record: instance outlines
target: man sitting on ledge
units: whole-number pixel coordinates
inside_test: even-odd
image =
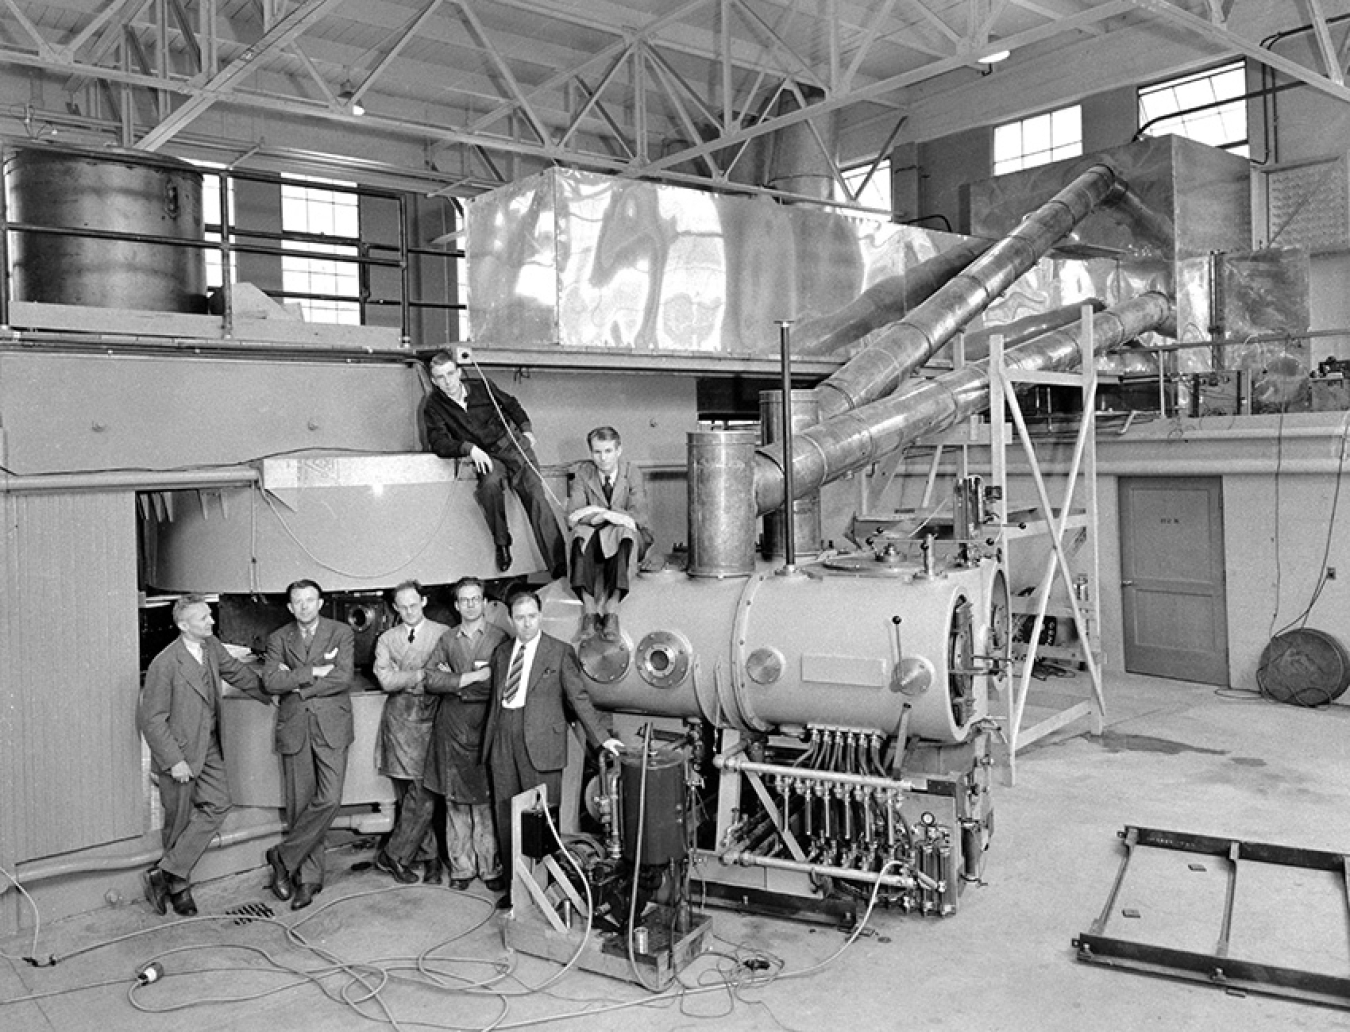
[[[436,388],[427,399],[422,416],[429,446],[434,453],[444,458],[469,459],[479,477],[475,497],[487,520],[494,542],[497,569],[504,574],[512,567],[511,538],[506,516],[505,491],[508,485],[515,490],[525,508],[539,550],[554,580],[566,575],[566,558],[564,540],[540,476],[534,450],[535,439],[527,413],[516,399],[484,379],[466,379],[454,355],[442,349],[430,361],[430,377]]]

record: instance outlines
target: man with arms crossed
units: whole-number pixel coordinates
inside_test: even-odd
[[[454,604],[462,622],[442,637],[427,662],[425,690],[440,699],[425,776],[428,789],[445,796],[451,888],[464,890],[477,874],[489,890],[498,891],[502,888],[501,865],[494,832],[487,771],[482,762],[483,731],[492,690],[491,655],[508,636],[504,630],[486,620],[484,585],[478,578],[465,577],[454,586]]]
[[[274,740],[282,758],[283,788],[288,829],[279,843],[264,853],[271,870],[270,886],[274,894],[297,910],[308,906],[323,886],[325,837],[341,803],[349,747],[355,734],[349,694],[353,678],[354,634],[348,625],[320,616],[322,589],[313,580],[295,580],[287,589],[288,608],[295,619],[268,636],[263,680],[264,690],[280,699]]]

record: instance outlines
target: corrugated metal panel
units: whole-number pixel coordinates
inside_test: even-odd
[[[1,495],[4,519],[4,595],[0,607],[0,860],[5,866],[141,834],[145,824],[140,745],[134,722],[139,676],[135,503],[132,492],[92,493]]]

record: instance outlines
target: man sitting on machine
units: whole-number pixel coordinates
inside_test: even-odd
[[[584,607],[582,638],[587,638],[599,633],[606,641],[619,641],[618,606],[627,593],[638,566],[652,540],[645,484],[640,468],[622,458],[622,444],[619,432],[610,426],[600,426],[586,436],[592,458],[577,464],[571,481],[567,504],[568,524],[571,529],[571,582]]]
[[[554,580],[566,574],[566,555],[562,536],[534,453],[535,440],[528,414],[516,399],[484,378],[466,380],[455,356],[442,349],[430,359],[430,377],[436,389],[427,397],[422,417],[430,450],[442,458],[467,459],[472,463],[479,481],[474,495],[492,531],[497,569],[504,574],[512,567],[511,536],[507,523],[505,492],[508,486],[514,489],[525,508],[539,551]]]

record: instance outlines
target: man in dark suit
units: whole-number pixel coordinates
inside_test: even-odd
[[[622,442],[617,429],[601,425],[586,435],[592,458],[577,465],[570,485],[567,506],[567,521],[571,531],[571,584],[584,604],[582,638],[598,633],[607,641],[619,641],[618,606],[630,588],[651,537],[650,519],[644,479],[638,467],[622,459]]]
[[[146,897],[159,915],[165,914],[170,902],[178,915],[191,916],[198,912],[190,890],[190,873],[221,826],[232,805],[219,736],[220,683],[222,678],[270,707],[271,699],[261,691],[261,677],[250,667],[231,655],[212,633],[213,621],[207,601],[200,595],[186,595],[175,601],[171,614],[180,636],[151,660],[137,708],[137,725],[149,748],[164,813],[162,859],[144,875]]]
[[[340,807],[349,747],[354,736],[350,691],[353,677],[354,635],[349,626],[320,616],[322,590],[313,580],[294,581],[287,589],[288,609],[296,619],[269,635],[263,678],[264,690],[280,698],[274,742],[282,758],[283,782],[288,830],[278,844],[266,851],[265,858],[271,868],[271,889],[279,899],[291,901],[292,910],[307,907],[323,886],[325,836]]]
[[[539,596],[532,592],[519,592],[510,599],[510,611],[517,638],[502,643],[492,655],[493,689],[484,735],[484,747],[494,801],[499,851],[508,875],[505,894],[498,902],[499,909],[511,906],[511,800],[518,793],[544,785],[551,803],[560,799],[568,736],[568,710],[581,724],[590,743],[616,753],[624,748],[605,725],[590,701],[575,651],[570,645],[541,632]]]
[[[514,397],[484,379],[467,380],[453,355],[441,350],[430,361],[430,377],[436,389],[427,398],[421,414],[429,447],[442,458],[469,459],[479,477],[475,497],[486,518],[494,541],[498,571],[506,573],[512,566],[511,537],[506,516],[505,491],[508,485],[515,490],[524,506],[540,553],[555,580],[566,574],[565,543],[539,473],[534,438],[528,414]]]

